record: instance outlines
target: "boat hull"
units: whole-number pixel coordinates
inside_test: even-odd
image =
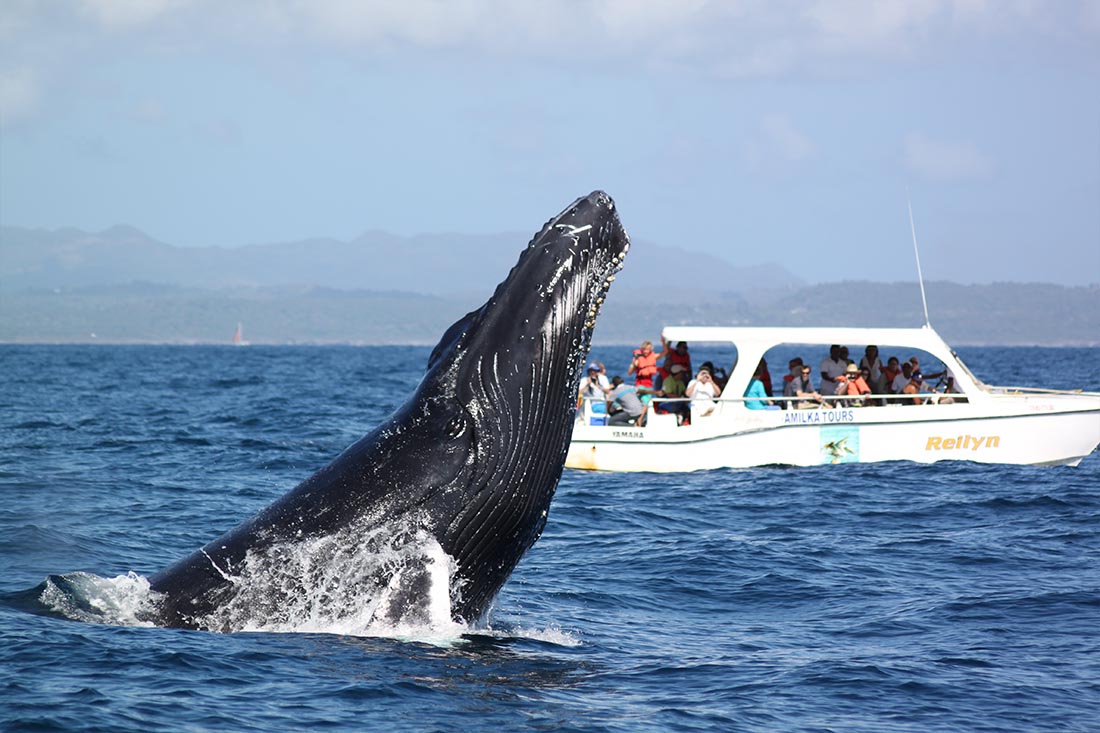
[[[1057,410],[1054,401],[1030,401],[1019,414],[974,414],[971,405],[899,406],[802,411],[741,411],[742,416],[708,423],[706,417],[689,426],[677,427],[674,421],[661,420],[644,428],[577,425],[566,462],[566,468],[612,471],[676,472],[769,465],[806,466],[858,462],[909,461],[924,463],[952,460],[1021,465],[1076,465],[1100,444],[1100,403],[1076,411]]]

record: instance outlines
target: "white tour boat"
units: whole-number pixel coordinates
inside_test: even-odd
[[[615,471],[678,472],[720,468],[771,465],[808,466],[822,464],[903,460],[925,463],[948,460],[1027,465],[1076,465],[1100,444],[1100,393],[989,386],[977,379],[930,326],[918,328],[806,328],[666,327],[663,336],[670,342],[733,344],[737,355],[720,399],[692,402],[690,424],[679,425],[675,416],[648,409],[642,426],[606,424],[591,402],[580,408],[565,466],[576,469]],[[876,406],[853,406],[838,398],[817,409],[786,409],[782,398],[774,399],[767,409],[748,409],[744,395],[760,360],[774,347],[797,346],[802,356],[820,356],[832,344],[879,345],[880,354],[922,352],[941,362],[954,377],[956,393],[949,396],[924,393],[923,405],[888,403],[885,394]],[[785,361],[772,367],[776,395],[781,395]],[[816,360],[810,360],[815,387],[820,379]]]

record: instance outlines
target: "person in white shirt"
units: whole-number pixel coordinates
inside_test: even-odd
[[[874,394],[880,394],[884,393],[886,388],[884,376],[882,370],[882,363],[876,345],[868,345],[865,350],[865,354],[862,358],[859,365],[861,370],[865,368],[869,371],[869,378],[868,383]]]
[[[698,416],[704,417],[712,413],[715,406],[714,399],[720,396],[721,388],[716,384],[710,371],[702,368],[693,380],[687,385],[685,396],[691,399],[691,411],[693,417]]]
[[[606,395],[610,392],[611,386],[607,378],[602,364],[594,362],[587,367],[587,375],[581,380],[578,398],[578,406],[586,399],[601,401],[606,400]]]
[[[837,378],[844,374],[847,367],[847,360],[843,355],[841,345],[831,345],[829,357],[822,361],[820,368],[821,378],[819,389],[819,393],[825,395],[835,395],[838,385]]]
[[[909,384],[913,370],[911,362],[904,362],[901,366],[901,370],[895,378],[891,386],[891,391],[895,394],[900,394],[905,386]]]

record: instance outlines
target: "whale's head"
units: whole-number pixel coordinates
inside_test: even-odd
[[[486,304],[451,326],[433,352],[416,401],[447,423],[443,431],[453,442],[455,459],[466,458],[459,486],[452,483],[439,499],[450,501],[454,511],[447,526],[438,529],[444,549],[454,558],[460,575],[471,579],[456,604],[456,615],[467,619],[480,614],[523,554],[542,532],[551,500],[561,474],[572,431],[578,383],[603,299],[630,246],[610,196],[596,192],[576,201],[542,227]]]

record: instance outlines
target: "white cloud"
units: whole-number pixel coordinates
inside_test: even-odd
[[[944,11],[944,3],[940,0],[877,0],[870,2],[863,0],[819,0],[807,8],[805,15],[810,22],[811,30],[821,43],[828,48],[851,51],[897,44],[910,45],[912,34],[921,33]]]
[[[192,0],[82,0],[82,10],[84,14],[91,17],[103,26],[110,28],[126,29],[149,25],[174,11],[197,4]]]
[[[550,56],[582,63],[593,58],[615,58],[634,65],[684,65],[732,76],[772,75],[794,69],[812,68],[821,61],[839,57],[869,60],[913,49],[936,53],[930,44],[952,38],[964,44],[970,33],[1093,34],[1097,32],[1100,0],[1068,0],[1054,4],[1025,0],[806,0],[555,0],[519,3],[501,0],[248,0],[222,4],[213,0],[80,0],[73,2],[7,0],[8,9],[0,14],[0,32],[45,35],[67,32],[85,37],[99,29],[116,37],[128,33],[150,40],[159,32],[170,34],[174,42],[204,44],[215,38],[231,44],[323,43],[366,49],[402,46],[458,49],[468,53]]]
[[[513,42],[520,46],[538,38],[540,31],[564,31],[564,18],[552,4],[514,4],[488,0],[408,0],[398,3],[381,0],[286,0],[264,5],[262,14],[240,12],[240,5],[236,6],[234,14],[257,19],[263,30],[285,36],[310,38],[362,47],[384,47],[392,45],[408,45],[431,48],[460,47],[468,49],[483,49]]]
[[[924,178],[937,181],[944,181],[987,178],[993,173],[994,167],[991,161],[974,145],[970,143],[947,142],[934,140],[921,133],[911,133],[905,137],[903,145],[903,156],[905,165],[908,169]]]
[[[46,106],[42,90],[58,88],[82,64],[106,47],[162,54],[265,53],[284,48],[305,49],[320,56],[330,52],[375,53],[396,49],[442,49],[453,53],[456,64],[466,58],[490,58],[500,65],[534,59],[567,68],[611,67],[612,72],[665,73],[747,79],[840,73],[903,59],[908,63],[940,59],[945,51],[971,52],[975,38],[1001,40],[1008,54],[1023,39],[1032,58],[1039,50],[1056,57],[1064,46],[1094,48],[1100,33],[1100,0],[1069,0],[1045,4],[1035,0],[615,0],[553,0],[517,3],[506,0],[246,0],[224,3],[213,0],[5,0],[0,15],[0,68],[27,68],[33,73],[4,81],[5,119],[25,118],[29,111]]]
[[[696,25],[699,19],[709,16],[705,0],[683,0],[679,2],[668,2],[664,0],[599,0],[592,3],[594,16],[599,20],[597,27],[610,33],[612,38],[632,44],[661,37],[669,37],[682,30]]]

